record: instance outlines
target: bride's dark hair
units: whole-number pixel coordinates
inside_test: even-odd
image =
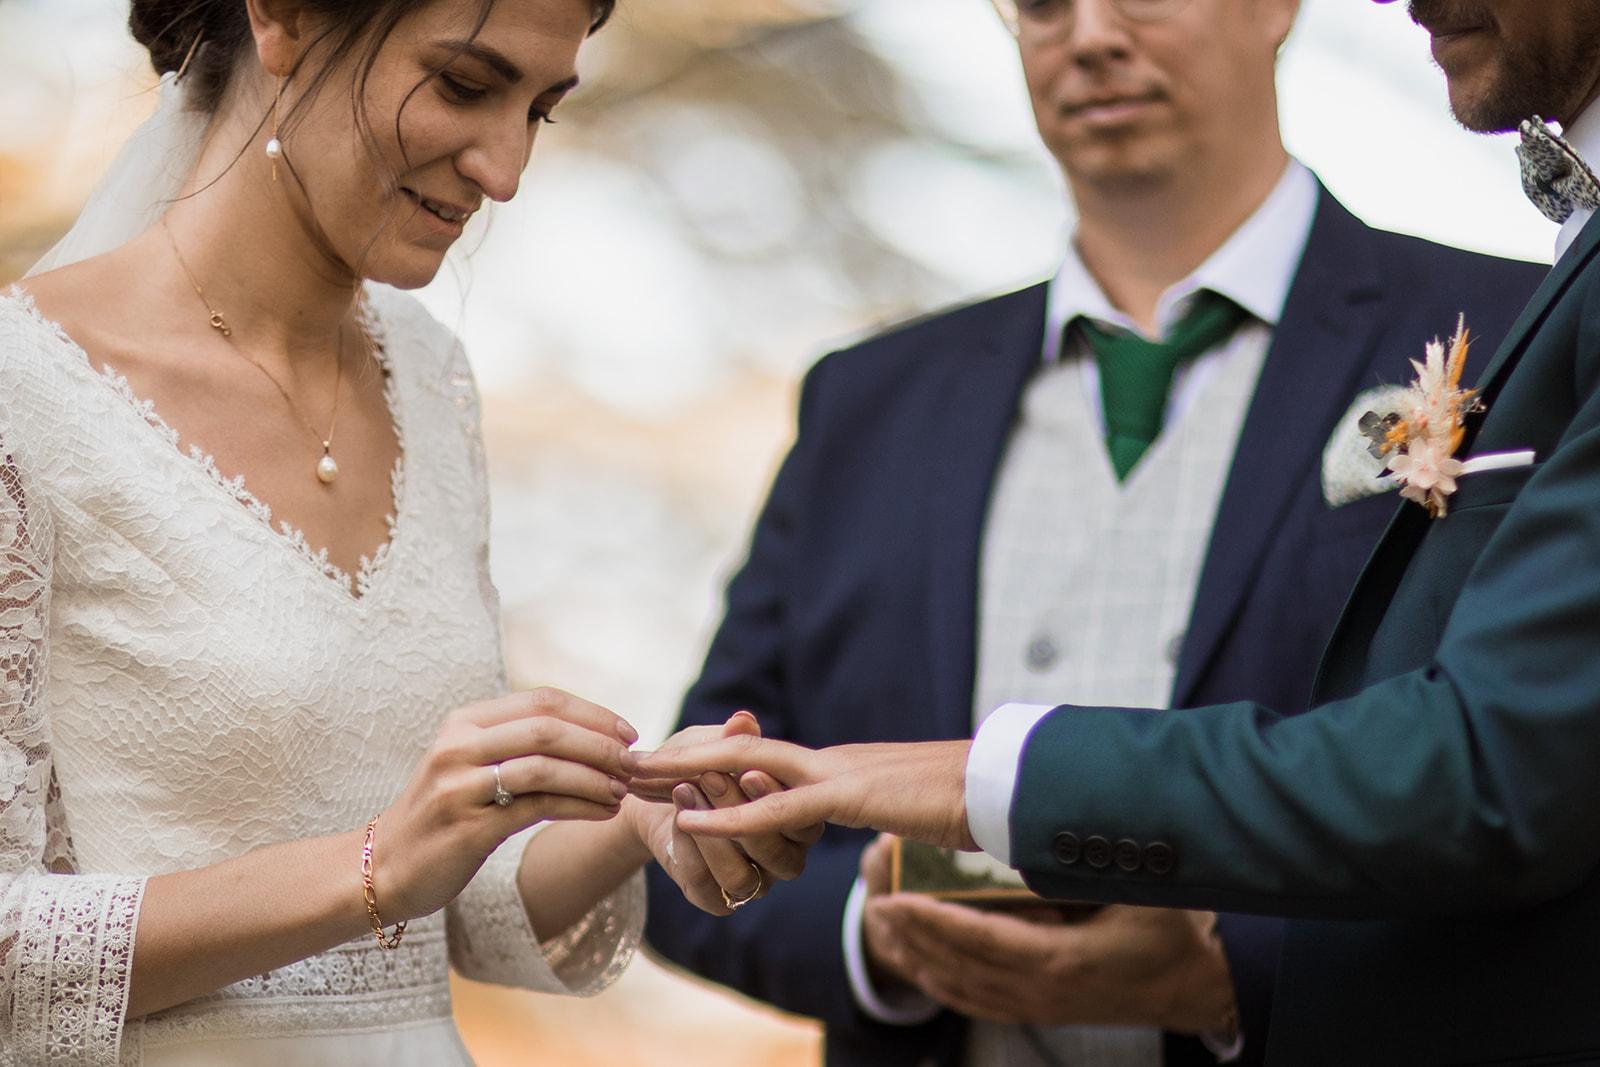
[[[191,83],[190,100],[202,110],[214,113],[223,101],[241,52],[251,44],[251,30],[245,0],[132,0],[129,24],[133,37],[147,49],[157,73],[177,72],[188,62],[185,77]],[[405,17],[435,0],[304,0],[304,9],[321,19],[324,27],[305,54],[321,53],[322,65],[310,96],[340,61],[359,55],[358,94],[382,46]],[[590,32],[598,30],[611,16],[616,0],[591,0],[593,11]],[[481,0],[472,36],[481,30],[495,0]]]

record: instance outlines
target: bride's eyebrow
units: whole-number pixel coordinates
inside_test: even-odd
[[[438,47],[479,61],[491,68],[500,78],[510,85],[519,84],[525,76],[523,71],[501,52],[478,41],[466,40],[445,40],[437,42]],[[580,79],[576,74],[549,87],[542,95],[560,92],[567,92],[577,87]]]
[[[491,47],[472,40],[441,40],[435,43],[438,48],[463,56],[475,59],[490,67],[499,77],[509,84],[516,85],[524,79],[524,72],[502,53]]]

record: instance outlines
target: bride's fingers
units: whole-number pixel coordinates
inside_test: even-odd
[[[499,765],[499,779],[504,788],[513,794],[544,794],[565,796],[601,805],[618,805],[627,792],[626,786],[616,779],[589,766],[543,755],[534,755],[508,760]],[[493,767],[473,774],[487,779],[487,800],[492,802],[494,778]]]
[[[679,829],[698,837],[741,838],[770,833],[796,833],[829,819],[833,812],[833,791],[825,783],[792,789],[735,807],[711,811],[681,811],[676,818]]]
[[[649,753],[636,753],[639,775],[649,778],[673,778],[686,781],[712,769],[739,776],[754,769],[764,771],[790,786],[803,785],[822,777],[826,759],[825,753],[785,742],[751,736],[735,736],[675,749],[662,749]]]
[[[609,710],[558,689],[543,687],[533,690],[511,694],[464,708],[462,713],[468,721],[482,728],[488,728],[530,717],[554,717],[621,741],[625,746],[638,742],[638,733],[627,721]]]
[[[598,804],[568,796],[537,793],[519,796],[509,805],[503,808],[491,803],[484,810],[484,817],[493,828],[497,837],[503,839],[538,823],[548,821],[607,821],[616,817],[620,810],[620,805]]]
[[[745,900],[768,888],[769,882],[746,854],[732,841],[713,838],[706,838],[693,841],[715,882],[734,900]],[[692,785],[684,783],[674,791],[673,799],[680,811],[695,810],[712,810],[713,805],[701,791]]]
[[[737,845],[750,859],[779,880],[792,880],[803,872],[806,856],[806,848],[780,834],[764,834],[737,840]],[[749,803],[749,798],[731,778],[718,772],[709,772],[701,777],[701,793],[710,800],[710,807],[721,809]]]
[[[746,736],[761,737],[762,733],[759,721],[752,713],[746,710],[741,710],[734,713],[720,728],[722,736]]]
[[[665,856],[656,857],[690,902],[703,911],[716,916],[725,916],[732,913],[722,899],[721,888],[711,873],[697,842],[676,827],[675,820],[669,819],[667,827],[669,838]],[[685,810],[685,804],[690,802],[685,791],[682,801],[675,796],[671,802],[675,811]]]
[[[582,726],[555,717],[540,716],[509,721],[480,731],[469,743],[469,756],[474,763],[489,765],[525,756],[544,755],[587,765],[614,777],[630,778],[637,758],[620,741]]]
[[[750,800],[757,800],[783,791],[784,787],[769,775],[761,771],[751,771],[742,776],[739,781],[739,787]],[[821,822],[793,831],[786,831],[783,835],[786,839],[808,848],[821,838],[826,829],[826,824]]]

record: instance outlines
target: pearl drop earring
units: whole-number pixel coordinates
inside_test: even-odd
[[[272,162],[272,177],[274,182],[278,182],[278,161],[283,157],[283,148],[280,138],[279,112],[283,88],[284,80],[280,75],[273,105],[273,134],[265,146],[265,153]]]

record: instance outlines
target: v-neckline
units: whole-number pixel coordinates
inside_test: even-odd
[[[211,455],[194,443],[183,449],[180,435],[159,413],[153,401],[139,397],[124,374],[108,364],[97,365],[90,355],[60,324],[43,316],[31,293],[14,284],[7,292],[38,325],[71,351],[75,361],[89,376],[113,393],[144,426],[165,441],[173,455],[265,528],[272,540],[283,545],[323,580],[318,584],[341,595],[348,604],[367,606],[393,555],[402,531],[406,491],[407,442],[405,433],[404,399],[381,320],[371,302],[366,303],[366,326],[385,377],[384,400],[397,448],[396,461],[390,473],[391,491],[390,512],[384,516],[388,537],[369,553],[361,554],[355,574],[351,575],[329,559],[329,548],[314,549],[300,529],[285,521],[274,523],[270,506],[247,488],[244,475],[224,476]]]

